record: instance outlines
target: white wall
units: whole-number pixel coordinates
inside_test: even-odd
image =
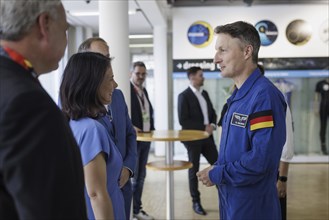
[[[276,40],[271,46],[261,46],[259,57],[262,58],[277,57],[281,58],[288,57],[329,57],[329,44],[320,39],[320,27],[326,22],[328,22],[328,4],[323,5],[272,5],[244,7],[231,6],[221,7],[203,7],[173,8],[173,59],[212,59],[215,53],[215,46],[216,36],[214,36],[212,42],[207,46],[202,48],[193,46],[188,40],[187,33],[190,26],[195,22],[200,21],[204,21],[210,24],[213,30],[217,26],[241,20],[248,22],[254,25],[261,20],[270,20],[278,27],[278,36]],[[295,117],[296,132],[302,137],[311,137],[313,138],[303,139],[311,149],[305,149],[297,140],[295,148],[301,152],[317,153],[319,151],[318,124],[318,119],[314,117],[310,108],[307,108],[311,98],[306,99],[306,95],[311,97],[314,92],[314,84],[317,79],[306,80],[298,79],[294,79],[299,82],[304,89],[304,95],[300,90],[294,93],[294,100],[303,104],[295,104],[292,110]],[[312,26],[312,35],[310,39],[306,44],[299,46],[294,45],[289,42],[286,37],[286,28],[290,22],[297,19],[302,19]],[[211,79],[206,79],[204,87],[208,92],[218,115],[220,114],[221,108],[226,101],[227,95],[220,91],[233,83],[228,79],[215,80]],[[183,78],[181,79],[175,79],[173,91],[174,105],[173,111],[174,117],[174,129],[180,129],[177,114],[177,95],[188,87],[188,80]],[[186,150],[180,142],[175,142],[175,153],[176,159],[186,159],[187,155]],[[313,117],[314,124],[310,129],[306,126],[300,126],[301,119],[307,117]],[[218,138],[215,132],[215,139],[218,144]],[[308,129],[301,130],[300,127],[307,127]],[[310,86],[304,86],[310,84]]]
[[[204,21],[210,24],[214,28],[219,25],[222,25],[240,20],[248,22],[254,25],[261,20],[270,20],[277,26],[279,34],[277,39],[272,45],[265,47],[261,47],[259,56],[264,58],[269,57],[314,57],[329,56],[328,42],[324,43],[320,38],[319,33],[320,26],[328,19],[328,5],[267,5],[266,6],[236,7],[229,6],[223,7],[205,7],[173,8],[173,59],[212,59],[215,52],[215,46],[216,36],[207,47],[201,48],[197,48],[190,44],[187,38],[187,31],[191,24],[197,21]],[[289,23],[297,19],[303,19],[312,26],[313,32],[312,36],[308,43],[302,46],[296,46],[292,44],[286,39],[285,30]]]

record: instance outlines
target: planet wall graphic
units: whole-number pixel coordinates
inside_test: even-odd
[[[208,46],[211,42],[213,38],[213,30],[211,26],[207,22],[201,21],[196,21],[198,22],[194,22],[189,28],[187,33],[187,37],[190,43],[194,46],[200,48]]]
[[[319,33],[320,39],[325,43],[329,43],[329,20],[324,21],[320,26],[319,31]]]
[[[289,42],[295,45],[300,46],[306,44],[310,39],[312,35],[312,27],[306,21],[298,19],[299,20],[295,20],[290,23],[289,24],[286,29],[286,36]]]
[[[255,27],[257,30],[259,34],[262,46],[268,46],[274,43],[277,38],[278,34],[278,30],[276,26],[273,22],[267,20],[263,20],[256,23]]]

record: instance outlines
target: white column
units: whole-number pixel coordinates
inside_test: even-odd
[[[78,51],[78,48],[82,42],[88,38],[92,37],[92,32],[91,28],[79,26],[70,26],[68,30],[68,56],[70,57]]]
[[[40,81],[42,85],[48,93],[53,99],[56,103],[58,102],[59,90],[60,85],[63,72],[65,68],[67,62],[70,57],[77,52],[79,45],[86,39],[90,37],[92,37],[92,32],[91,28],[84,27],[80,26],[75,26],[77,27],[70,26],[68,30],[68,43],[67,48],[63,57],[59,63],[59,68],[56,70],[48,74],[42,74],[39,78]]]
[[[154,75],[155,101],[154,105],[155,113],[154,117],[155,121],[155,128],[158,130],[166,130],[169,128],[168,121],[169,112],[168,103],[168,73],[167,42],[167,26],[163,25],[155,25],[153,31],[154,36],[153,41],[154,47],[153,51],[154,55]],[[165,156],[165,142],[155,142],[155,156]]]
[[[108,44],[110,48],[110,55],[115,58],[112,63],[114,78],[118,84],[118,87],[123,93],[130,113],[130,92],[129,69],[130,65],[129,42],[129,32],[128,1],[99,1],[99,36],[105,40]]]

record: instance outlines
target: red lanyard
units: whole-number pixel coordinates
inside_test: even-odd
[[[136,94],[139,98],[142,104],[143,109],[145,109],[144,92],[142,91],[141,95],[142,94],[141,96],[138,91],[138,90],[134,85],[134,89]]]
[[[3,48],[11,59],[20,65],[27,70],[32,72],[33,70],[32,64],[21,55],[15,51],[10,48],[6,47],[3,47]]]
[[[34,72],[32,64],[20,54],[19,53],[15,51],[10,48],[6,47],[2,47],[7,54],[9,58],[10,58],[15,62],[31,73],[31,74],[36,81],[40,84],[39,80],[37,78],[37,74]]]

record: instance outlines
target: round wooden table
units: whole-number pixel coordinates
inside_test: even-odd
[[[167,171],[166,185],[167,205],[167,220],[174,220],[174,186],[173,182],[174,180],[173,175],[173,171],[178,170],[184,169],[188,169],[192,167],[192,163],[185,161],[174,161],[173,158],[174,153],[173,144],[174,141],[192,141],[204,139],[209,137],[209,134],[207,132],[198,130],[157,130],[147,133],[137,133],[137,141],[144,141],[148,142],[155,141],[166,141],[166,146],[165,161],[160,161],[150,162],[147,164],[147,168],[158,170]]]

